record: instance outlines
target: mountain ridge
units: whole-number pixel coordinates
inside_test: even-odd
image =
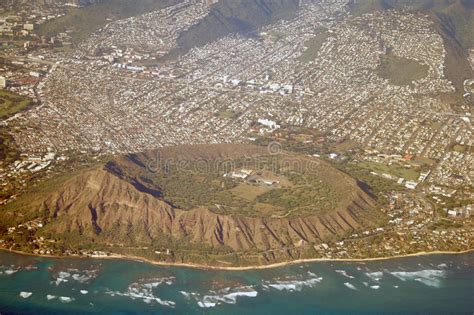
[[[184,54],[191,49],[195,47],[199,47],[230,34],[239,33],[248,35],[252,32],[279,19],[291,17],[300,8],[298,0],[220,0],[212,6],[208,15],[180,35],[177,40],[178,48],[169,53],[164,59]]]

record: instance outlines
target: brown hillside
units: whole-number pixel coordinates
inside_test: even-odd
[[[337,181],[344,181],[344,205],[330,212],[299,217],[248,217],[236,214],[218,214],[204,207],[198,207],[188,210],[177,209],[167,202],[160,188],[144,177],[145,159],[156,152],[144,154],[129,155],[111,162],[103,169],[89,170],[70,179],[44,198],[40,205],[33,206],[38,216],[44,216],[48,223],[42,232],[76,241],[78,247],[92,243],[117,245],[130,247],[147,246],[155,248],[172,248],[178,256],[182,257],[180,250],[184,248],[201,250],[207,254],[223,250],[237,253],[258,252],[265,256],[269,251],[285,249],[295,250],[303,244],[314,245],[330,239],[338,239],[355,230],[376,226],[382,216],[371,197],[358,187],[354,179],[324,164],[320,167],[327,175],[329,171]],[[162,157],[186,159],[195,159],[238,158],[242,156],[257,156],[267,153],[264,148],[253,146],[220,145],[212,146],[178,147],[164,150],[160,153]],[[273,259],[280,260],[291,259],[290,255]]]

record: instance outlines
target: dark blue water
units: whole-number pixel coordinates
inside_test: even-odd
[[[321,262],[257,271],[208,271],[185,268],[155,266],[137,262],[117,260],[106,260],[54,259],[25,256],[0,251],[0,314],[7,314],[83,314],[87,313],[114,314],[244,314],[248,313],[265,314],[474,314],[474,254],[452,255],[437,255],[363,263]]]

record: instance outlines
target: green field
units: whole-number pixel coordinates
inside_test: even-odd
[[[389,174],[394,176],[401,177],[407,180],[416,180],[419,176],[419,172],[418,172],[412,168],[406,168],[402,166],[397,164],[387,165],[380,163],[373,162],[369,161],[365,161],[357,164],[358,166],[364,169],[375,172],[381,174],[386,173],[384,174]]]
[[[0,17],[11,16],[9,15],[13,15],[16,13],[13,11],[1,11],[0,13]]]
[[[0,119],[3,119],[7,117],[15,114],[28,107],[32,102],[29,98],[15,94],[5,90],[0,90]]]
[[[461,153],[466,153],[470,154],[474,152],[474,146],[464,145],[459,144],[455,144],[454,146],[453,144],[452,150]]]
[[[253,185],[245,183],[242,183],[237,186],[230,191],[234,194],[234,195],[243,199],[251,202],[254,201],[260,196],[266,193],[271,190],[271,188],[260,185]]]
[[[225,110],[218,113],[218,116],[223,119],[235,119],[241,114],[233,110]]]
[[[98,4],[89,6],[82,8],[72,8],[67,11],[66,15],[60,18],[52,20],[40,26],[39,31],[40,35],[50,36],[54,36],[62,32],[71,31],[72,41],[76,44],[83,40],[109,22],[142,14],[163,8],[170,5],[180,2],[179,0],[105,0]]]
[[[386,10],[391,8],[382,0],[363,0],[361,1],[351,1],[349,5],[352,14],[357,15],[355,16],[360,15],[368,13],[379,10]]]
[[[321,30],[321,32],[319,33],[314,37],[306,41],[304,45],[307,48],[299,58],[299,61],[303,63],[308,63],[315,60],[321,47],[327,39],[329,35],[327,31],[328,30]]]
[[[416,61],[400,57],[391,54],[381,55],[381,62],[377,70],[378,74],[383,78],[389,80],[392,84],[396,85],[401,86],[411,85],[413,81],[419,80],[427,76],[428,74],[429,67],[421,64]]]

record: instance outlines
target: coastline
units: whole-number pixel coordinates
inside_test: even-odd
[[[474,249],[470,249],[462,251],[434,251],[428,252],[424,251],[410,254],[371,258],[346,258],[342,259],[332,258],[316,258],[302,259],[265,265],[238,267],[227,267],[219,266],[203,265],[188,263],[175,263],[154,261],[146,258],[130,255],[125,255],[113,254],[109,256],[86,256],[88,257],[74,256],[42,255],[1,248],[0,248],[0,251],[3,251],[28,256],[59,259],[85,259],[112,260],[124,260],[145,263],[158,266],[169,267],[179,267],[203,270],[232,271],[246,271],[272,269],[301,264],[320,262],[347,262],[360,263],[376,261],[382,261],[399,259],[413,257],[418,257],[434,255],[459,255],[474,252]]]

